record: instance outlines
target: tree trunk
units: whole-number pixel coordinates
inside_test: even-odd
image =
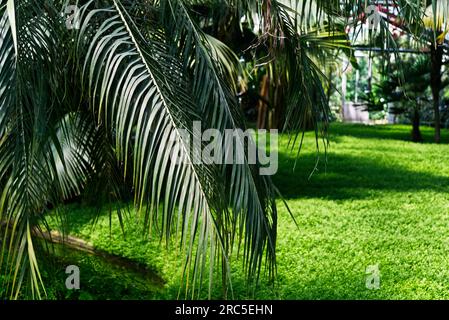
[[[441,139],[441,135],[440,104],[440,96],[441,84],[442,80],[441,71],[443,59],[443,47],[440,45],[434,46],[433,44],[431,47],[431,68],[432,66],[431,75],[431,84],[433,100],[434,111],[435,131],[435,142],[439,144]]]
[[[345,118],[344,120],[346,106],[346,102],[347,86],[347,79],[345,61],[343,64],[343,68],[341,76],[342,81],[341,82],[341,105],[340,114],[342,122],[344,122]]]
[[[413,125],[412,132],[412,141],[415,142],[421,142],[423,141],[422,136],[420,130],[420,117],[419,110],[418,108],[414,108],[412,119],[412,127]]]
[[[137,272],[149,278],[153,283],[159,287],[163,287],[165,280],[159,276],[156,272],[142,264],[121,256],[116,255],[97,248],[92,244],[82,239],[72,236],[64,235],[58,231],[54,230],[50,232],[37,229],[38,228],[33,228],[31,232],[33,236],[37,239],[43,240],[49,243],[62,245],[71,249],[102,258],[105,261],[111,264],[121,267],[125,267],[135,272]],[[0,231],[3,231],[2,228],[7,228],[12,229],[14,225],[3,220],[0,220]],[[0,237],[0,247],[5,239]]]
[[[266,125],[267,111],[268,107],[265,101],[261,100],[260,99],[258,105],[257,109],[258,111],[257,128],[260,129],[266,129]],[[266,100],[267,102],[269,99],[269,88],[270,80],[267,74],[263,78],[261,86],[260,96]]]

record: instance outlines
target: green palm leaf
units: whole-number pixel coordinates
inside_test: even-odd
[[[113,134],[117,156],[127,168],[129,153],[133,152],[132,167],[136,202],[141,210],[145,211],[150,230],[155,224],[167,240],[176,230],[176,226],[181,226],[181,245],[186,261],[183,276],[193,294],[201,283],[206,259],[210,259],[212,268],[214,259],[222,260],[226,265],[228,252],[225,245],[226,215],[227,209],[222,201],[224,192],[220,189],[218,171],[212,167],[195,164],[193,157],[197,156],[187,148],[187,143],[181,129],[193,134],[191,127],[194,121],[201,120],[186,90],[187,84],[179,64],[168,55],[168,50],[164,44],[159,42],[164,36],[154,29],[154,38],[146,39],[129,19],[126,9],[119,1],[115,1],[110,9],[96,9],[83,16],[78,43],[89,43],[84,61],[83,73],[92,107],[105,125]],[[176,163],[171,160],[171,153],[176,146],[182,157],[189,158],[186,163]],[[98,29],[91,30],[91,26],[95,26],[94,19],[98,21]],[[80,45],[78,49],[82,52],[84,48]]]

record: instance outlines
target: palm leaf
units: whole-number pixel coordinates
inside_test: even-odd
[[[217,128],[223,132],[227,130],[245,129],[244,118],[236,99],[235,85],[238,77],[228,70],[238,70],[238,59],[224,44],[202,31],[194,20],[188,6],[183,1],[175,0],[169,0],[163,14],[167,32],[172,42],[182,44],[177,47],[178,55],[182,59],[185,72],[191,76],[192,89],[195,101],[208,126],[204,129]],[[227,203],[232,210],[232,223],[237,232],[239,239],[238,243],[239,247],[243,244],[243,256],[249,280],[257,282],[263,261],[262,257],[266,254],[267,269],[270,275],[274,277],[275,269],[275,253],[277,212],[274,198],[275,194],[272,182],[266,177],[260,177],[258,170],[258,166],[249,164],[248,158],[244,155],[243,164],[236,164],[223,167],[223,181],[227,181],[226,186]],[[252,139],[246,142],[239,136],[235,138],[237,146],[246,147],[254,147],[255,143]],[[230,146],[224,143],[223,150],[227,150]],[[231,250],[234,242],[232,238],[230,245]]]
[[[194,156],[188,148],[186,139],[181,130],[187,130],[191,135],[193,122],[200,119],[186,91],[187,84],[179,64],[168,53],[168,48],[159,41],[165,37],[154,30],[154,38],[145,39],[130,19],[125,7],[115,0],[112,7],[105,9],[95,9],[83,16],[77,43],[89,43],[87,47],[79,46],[80,53],[87,49],[83,70],[84,79],[93,110],[115,137],[114,144],[118,159],[124,162],[125,168],[130,160],[128,156],[132,150],[132,164],[136,203],[145,214],[150,227],[158,226],[162,235],[169,239],[177,225],[182,225],[181,247],[186,256],[183,276],[192,294],[196,293],[196,284],[201,282],[206,257],[210,256],[211,261],[216,258],[226,263],[228,253],[225,244],[226,208],[222,202],[223,196],[218,184],[220,180],[214,168],[195,164]],[[175,147],[188,162],[176,163],[171,160],[171,153]]]

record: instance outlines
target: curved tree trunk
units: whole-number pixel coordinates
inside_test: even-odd
[[[440,101],[441,77],[441,71],[443,59],[443,47],[440,45],[435,46],[433,44],[431,47],[431,64],[432,68],[431,73],[431,84],[433,100],[434,111],[435,131],[435,142],[440,144],[441,136],[440,130],[441,132],[440,107]]]
[[[112,265],[129,268],[128,269],[146,276],[152,283],[158,287],[162,287],[165,283],[165,281],[156,271],[141,263],[118,255],[113,254],[101,249],[97,248],[92,244],[80,238],[74,237],[75,236],[64,235],[58,231],[54,230],[51,232],[34,228],[32,230],[32,235],[38,239],[45,241],[48,243],[62,245],[71,249],[101,258]],[[2,228],[13,228],[12,224],[5,221],[0,221],[0,232]],[[0,246],[3,240],[0,236]]]

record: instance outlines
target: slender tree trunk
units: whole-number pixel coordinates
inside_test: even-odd
[[[413,111],[412,122],[412,141],[415,142],[421,142],[423,141],[422,136],[420,130],[420,117],[419,108],[415,107]]]
[[[342,71],[341,80],[342,78],[341,85],[341,106],[340,113],[342,122],[344,122],[345,118],[346,101],[347,87],[347,79],[346,70],[344,69]],[[345,63],[343,63],[343,68],[346,68],[345,67]]]
[[[332,68],[329,68],[327,78],[328,76],[328,85],[326,93],[327,99],[327,101],[329,105],[329,109],[330,109],[330,105],[331,97],[333,92],[332,91],[333,76],[333,72]]]
[[[266,129],[266,123],[267,111],[268,107],[266,103],[262,100],[259,100],[258,106],[257,108],[258,112],[257,127],[259,129]],[[261,86],[260,96],[266,99],[267,100],[269,100],[269,87],[270,81],[268,75],[264,75]]]
[[[435,142],[440,144],[441,137],[441,133],[440,106],[440,102],[441,78],[441,71],[443,59],[443,47],[440,45],[435,46],[433,44],[431,47],[431,64],[432,68],[431,73],[431,84],[433,100],[434,111],[435,131]]]
[[[368,83],[367,88],[368,92],[371,92],[372,90],[373,71],[373,58],[370,56],[368,59],[368,76],[367,81]]]
[[[269,129],[277,129],[282,130],[284,125],[284,120],[283,122],[284,114],[284,88],[282,84],[282,80],[278,78],[274,90],[272,110],[272,120],[270,124],[269,125]]]

